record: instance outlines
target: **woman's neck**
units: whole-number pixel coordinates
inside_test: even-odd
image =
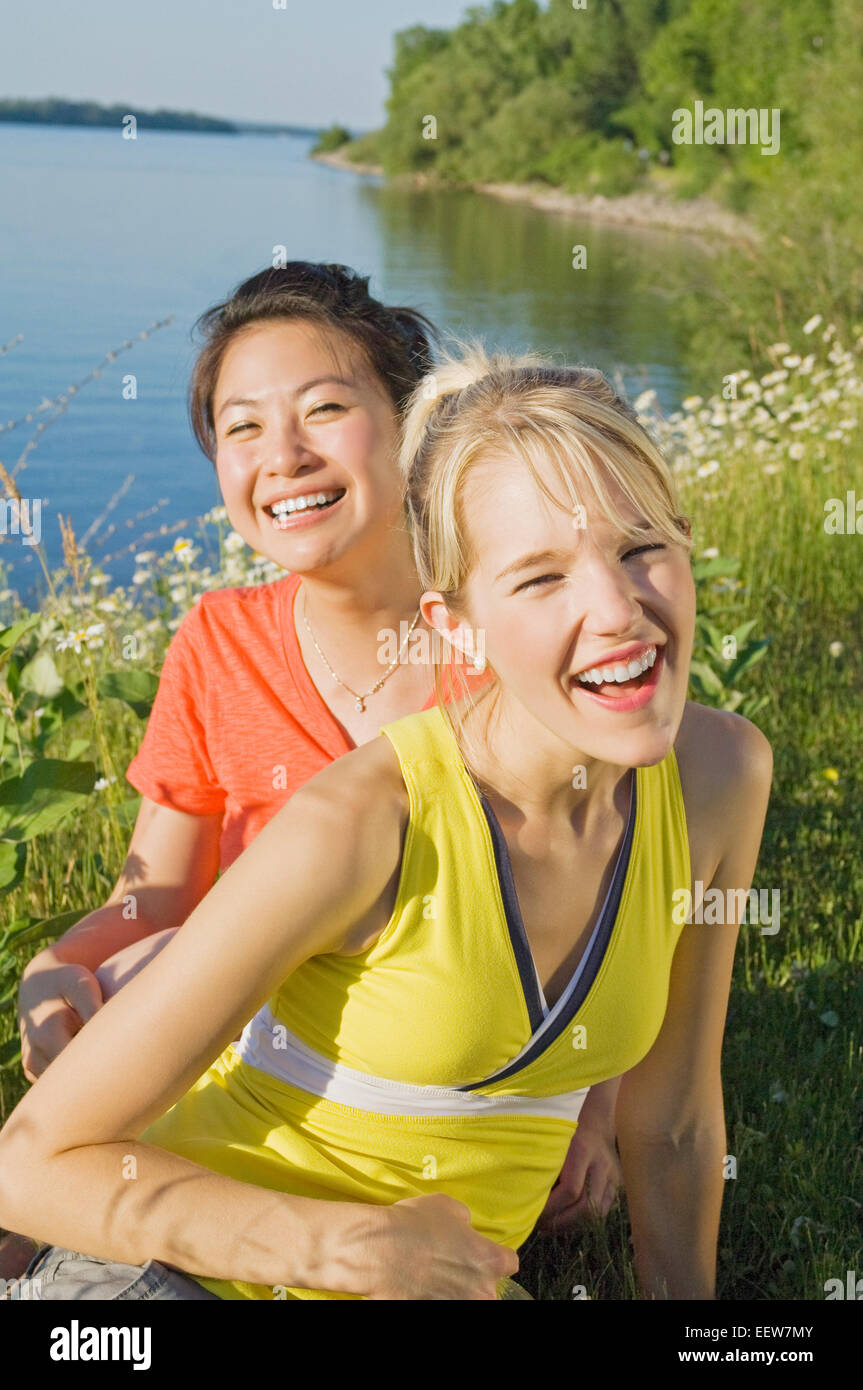
[[[479,701],[473,718],[467,717],[465,749],[473,775],[506,818],[548,827],[566,823],[588,838],[628,805],[631,769],[586,755],[562,743],[522,709],[515,709],[504,699]]]
[[[417,613],[422,591],[407,535],[394,534],[387,545],[381,548],[373,563],[351,556],[346,564],[303,575],[295,609],[301,648],[316,643],[342,678],[350,685],[365,681],[367,689],[377,668],[381,675],[393,657],[384,653],[399,650]],[[420,617],[414,630],[425,627]]]

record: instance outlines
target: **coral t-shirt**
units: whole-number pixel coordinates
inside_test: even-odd
[[[166,652],[159,687],[141,746],[126,772],[127,781],[147,798],[161,805],[195,815],[223,814],[220,847],[220,869],[225,870],[299,787],[354,746],[331,713],[311,679],[301,653],[293,619],[293,602],[301,577],[295,574],[271,583],[204,593],[180,624]],[[477,691],[488,682],[469,667],[450,668],[452,679],[444,684],[450,697],[464,692],[458,675],[470,674],[469,689]],[[433,691],[423,708],[429,708],[437,700]]]

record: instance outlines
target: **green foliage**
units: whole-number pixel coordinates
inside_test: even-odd
[[[159,679],[156,674],[142,670],[131,669],[124,671],[109,671],[99,679],[97,687],[99,694],[104,697],[120,699],[130,706],[140,718],[144,719],[148,717],[158,689]]]
[[[314,154],[331,152],[341,147],[350,141],[351,137],[349,130],[342,125],[335,124],[322,131],[312,151]]]
[[[770,696],[745,693],[738,688],[739,679],[763,658],[770,644],[770,638],[756,640],[750,636],[758,620],[750,619],[731,628],[729,624],[720,624],[713,583],[716,579],[736,576],[740,568],[740,560],[715,557],[696,560],[692,567],[697,599],[696,633],[692,660],[690,664],[690,683],[693,699],[700,703],[737,713],[751,720],[768,704]]]
[[[620,196],[643,188],[666,197],[708,196],[754,219],[766,234],[729,272],[740,293],[716,327],[724,352],[752,345],[753,333],[768,340],[785,334],[785,320],[802,321],[815,301],[830,318],[848,327],[863,311],[863,222],[860,216],[863,130],[852,94],[863,89],[863,11],[856,0],[599,0],[578,11],[569,0],[551,0],[543,10],[532,0],[473,7],[452,31],[416,25],[396,35],[386,126],[345,150],[355,160],[380,164],[388,175],[416,171],[449,182],[545,181],[571,192]],[[766,156],[758,144],[674,144],[674,111],[698,101],[723,110],[780,110],[780,151]],[[712,350],[697,342],[698,355]]]

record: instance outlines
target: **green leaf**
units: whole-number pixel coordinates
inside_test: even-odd
[[[724,688],[722,678],[705,662],[693,660],[690,664],[690,673],[706,692],[715,696],[721,695]]]
[[[757,624],[758,619],[752,619],[742,624],[733,630],[733,635],[737,643],[739,649],[747,640],[751,632]]]
[[[751,644],[739,654],[729,669],[728,676],[728,682],[732,685],[741,674],[752,667],[763,658],[770,644],[770,639],[764,639],[756,643]]]
[[[20,1062],[21,1054],[20,1034],[11,1038],[0,1046],[0,1069],[6,1069],[15,1065]]]
[[[87,762],[67,762],[51,758],[32,762],[22,775],[0,783],[0,839],[16,841],[26,841],[55,827],[69,814],[80,806],[83,800],[92,792],[96,777],[95,764]]]
[[[89,913],[90,908],[72,910],[46,919],[36,918],[22,919],[12,923],[0,941],[0,949],[32,942],[49,936],[59,936]]]
[[[839,1022],[839,1017],[834,1010],[829,1010],[820,1016],[819,1016],[822,1023],[831,1028],[833,1028],[837,1026]]]
[[[21,690],[28,690],[45,699],[54,699],[64,688],[64,683],[49,652],[44,651],[37,654],[22,670],[20,684]]]
[[[7,660],[20,638],[37,626],[41,619],[39,614],[31,614],[7,628],[0,630],[0,667]]]
[[[693,564],[692,569],[693,577],[696,583],[716,577],[723,577],[730,576],[736,573],[739,567],[740,560],[718,556],[707,559],[696,560]]]
[[[87,707],[80,697],[80,692],[77,688],[65,686],[51,702],[51,708],[58,710],[64,721],[69,719]]]
[[[117,698],[128,704],[141,719],[148,718],[158,688],[159,678],[151,672],[138,670],[116,672],[108,672],[99,679],[97,687],[100,694],[107,698]]]
[[[86,738],[76,738],[70,745],[66,755],[67,761],[76,761],[85,753],[90,746],[90,740]]]
[[[22,843],[13,843],[6,841],[0,841],[0,896],[10,892],[15,889],[22,880],[26,864],[26,845]]]

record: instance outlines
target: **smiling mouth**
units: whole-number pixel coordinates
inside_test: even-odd
[[[333,490],[314,492],[294,498],[283,499],[263,508],[266,514],[271,517],[276,528],[280,528],[284,522],[292,518],[324,512],[333,506],[345,496],[346,489],[341,488]]]
[[[609,666],[597,667],[571,678],[571,687],[581,691],[607,708],[617,708],[622,711],[638,709],[651,700],[664,668],[665,652],[664,646],[650,646],[646,652],[628,662],[616,662]]]

